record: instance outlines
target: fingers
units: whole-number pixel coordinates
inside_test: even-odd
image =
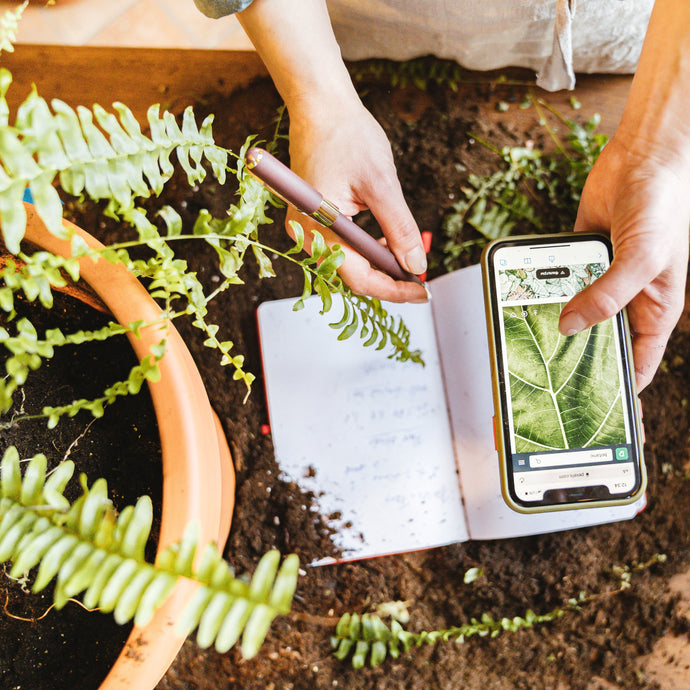
[[[633,357],[636,379],[637,390],[639,394],[652,380],[662,360],[668,340],[668,335],[639,335],[633,339]]]
[[[424,273],[427,269],[427,261],[426,254],[419,229],[405,201],[397,175],[387,180],[379,180],[379,189],[377,194],[371,198],[366,200],[373,214],[379,223],[389,247],[405,270],[416,275]]]
[[[611,230],[618,245],[612,264],[605,274],[571,300],[562,311],[559,329],[564,335],[572,335],[618,313],[623,307],[627,306],[633,345],[633,355],[638,391],[650,383],[661,361],[669,338],[683,311],[688,257],[687,231],[682,229],[686,221],[674,225],[667,213],[668,222],[664,227],[650,222],[641,222],[623,232],[616,227]],[[582,224],[578,229],[592,229]]]
[[[597,177],[590,174],[580,205],[575,226],[575,231],[611,232],[615,258],[605,274],[571,300],[562,311],[559,329],[564,335],[572,335],[614,315],[627,306],[633,346],[633,356],[638,392],[650,383],[661,361],[669,338],[682,312],[685,292],[684,288],[687,271],[687,211],[674,192],[669,199],[663,185],[661,190],[652,184],[654,177],[650,176],[640,185],[625,184],[627,193],[617,198],[614,192],[605,186],[610,176]],[[664,187],[672,190],[674,185],[668,184]]]
[[[405,302],[422,303],[428,301],[428,297],[425,286],[416,283],[405,281],[397,281],[384,273],[373,268],[366,259],[353,250],[328,228],[317,223],[310,218],[290,208],[286,216],[286,224],[289,234],[293,234],[290,229],[289,223],[293,220],[299,223],[304,231],[304,247],[306,251],[310,251],[314,229],[319,232],[330,247],[338,243],[346,255],[345,261],[338,270],[339,275],[355,294],[367,295],[382,300],[393,302]]]
[[[656,277],[655,267],[648,267],[633,256],[631,258],[621,257],[614,260],[606,273],[571,299],[562,312],[559,323],[559,330],[563,335],[570,336],[615,315],[633,299],[640,291]]]

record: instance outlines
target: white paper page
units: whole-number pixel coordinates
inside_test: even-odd
[[[313,296],[302,311],[292,312],[293,299],[262,303],[258,315],[271,430],[278,464],[284,474],[318,497],[318,506],[323,515],[338,514],[329,523],[338,530],[335,540],[347,560],[438,546],[467,539],[446,405],[429,305],[385,305],[393,313],[401,313],[412,334],[412,346],[422,349],[426,366],[389,360],[384,351],[365,348],[357,335],[341,343],[329,323],[339,319],[343,307],[336,304],[327,315],[319,314],[320,300]]]
[[[502,498],[497,454],[493,435],[493,400],[481,273],[480,266],[472,266],[435,279],[430,284],[438,343],[442,364],[468,527],[471,539],[497,539],[551,532],[632,518],[645,506],[645,498],[626,506],[590,508],[534,514],[523,514],[512,510]]]

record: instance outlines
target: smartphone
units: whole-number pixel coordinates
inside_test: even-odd
[[[481,256],[494,396],[494,427],[504,499],[513,510],[525,513],[632,503],[642,496],[646,486],[640,406],[636,390],[629,329],[625,311],[574,336],[562,336],[558,330],[559,314],[572,297],[602,275],[610,265],[613,250],[607,236],[578,233],[538,235],[499,239],[489,244]]]

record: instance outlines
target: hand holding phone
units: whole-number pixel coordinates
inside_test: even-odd
[[[603,274],[612,260],[612,248],[606,236],[577,234],[512,237],[492,242],[483,252],[482,263],[494,392],[495,429],[504,498],[518,512],[536,512],[629,503],[638,499],[645,490],[646,480],[642,448],[642,431],[632,363],[630,339],[625,311],[574,336],[562,336],[557,329],[561,311],[570,298]]]

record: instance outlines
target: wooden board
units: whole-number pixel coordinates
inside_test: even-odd
[[[45,99],[60,98],[72,106],[99,103],[105,107],[118,100],[129,106],[140,121],[144,121],[147,107],[156,102],[177,113],[187,105],[212,92],[228,93],[267,73],[258,55],[252,51],[235,51],[135,48],[112,48],[30,45],[18,45],[14,53],[2,53],[1,64],[13,73],[14,82],[7,97],[11,108],[15,108],[29,93],[33,82]],[[561,91],[550,95],[535,88],[556,107],[569,106],[572,95],[580,102],[584,113],[599,113],[602,119],[601,131],[612,135],[620,118],[632,77],[609,75],[580,75],[574,92]],[[533,82],[533,75],[525,71],[508,71],[476,74],[478,80],[497,78],[501,75]],[[534,116],[516,108],[512,111],[519,127],[521,118]]]
[[[177,112],[212,91],[229,92],[252,81],[255,77],[267,74],[258,54],[252,51],[231,51],[76,47],[19,45],[11,55],[3,52],[0,64],[12,71],[14,82],[7,97],[11,108],[15,108],[30,92],[31,84],[35,83],[40,94],[48,100],[59,98],[73,106],[80,105],[91,106],[96,102],[107,108],[115,101],[121,101],[131,108],[137,118],[144,123],[147,107],[158,102],[165,108]]]

